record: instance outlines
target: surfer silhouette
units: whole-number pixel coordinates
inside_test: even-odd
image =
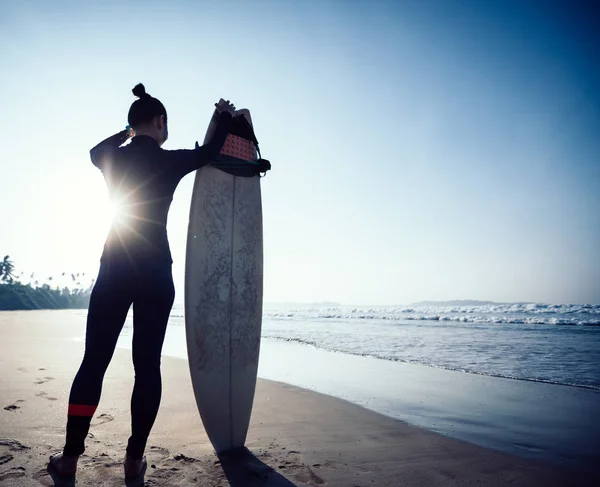
[[[159,408],[162,389],[160,366],[162,346],[175,293],[171,269],[172,261],[166,230],[168,212],[178,183],[187,174],[207,164],[218,155],[225,141],[235,108],[229,101],[221,100],[215,104],[219,117],[217,128],[209,142],[192,150],[163,150],[162,146],[168,137],[167,111],[159,100],[147,94],[143,85],[139,84],[131,91],[139,98],[131,105],[128,115],[128,128],[104,140],[89,151],[92,163],[102,171],[112,202],[119,210],[113,221],[104,246],[98,276],[91,294],[87,318],[84,356],[70,390],[66,430],[66,442],[62,452],[50,458],[48,469],[55,480],[74,480],[79,456],[85,451],[85,441],[92,419],[100,400],[103,379],[129,310],[133,304],[133,331],[132,354],[135,373],[135,381],[131,401],[131,433],[126,450],[124,466],[126,482],[142,485],[146,466],[144,455],[147,440]]]

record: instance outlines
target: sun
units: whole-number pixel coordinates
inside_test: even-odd
[[[118,201],[110,201],[109,208],[109,215],[110,221],[113,226],[117,226],[123,224],[123,204],[117,200]]]

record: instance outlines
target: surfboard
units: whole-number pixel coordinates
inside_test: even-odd
[[[263,280],[263,238],[260,178],[238,176],[227,170],[227,164],[205,166],[196,172],[190,211],[186,252],[185,277],[185,320],[188,357],[193,388],[199,412],[207,434],[216,452],[220,453],[244,446],[249,426],[256,384],[261,334]],[[257,160],[256,146],[249,140],[229,133],[218,161]],[[204,142],[210,140],[216,125],[216,114],[212,116]],[[252,121],[249,110],[239,110],[235,116],[243,116],[251,125]]]

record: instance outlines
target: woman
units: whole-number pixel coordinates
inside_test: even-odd
[[[177,185],[185,175],[207,164],[218,155],[225,141],[235,107],[222,99],[215,105],[219,116],[218,127],[209,143],[193,150],[166,151],[161,148],[168,137],[166,109],[161,102],[147,94],[143,85],[139,83],[132,91],[139,99],[132,104],[128,115],[129,129],[109,137],[91,150],[91,160],[103,173],[113,202],[120,211],[114,220],[105,244],[98,277],[91,295],[87,318],[85,352],[82,363],[73,383],[69,399],[66,441],[62,454],[51,457],[48,468],[50,472],[62,479],[71,479],[75,476],[78,458],[85,451],[84,442],[100,398],[103,378],[112,356],[129,308],[133,303],[133,360],[135,371],[135,382],[131,401],[132,431],[127,447],[124,467],[126,480],[143,483],[146,464],[143,455],[148,437],[158,411],[161,395],[160,358],[168,319],[175,296],[171,270],[172,263],[166,228],[168,211]],[[131,135],[131,129],[134,134],[130,144],[120,147]]]

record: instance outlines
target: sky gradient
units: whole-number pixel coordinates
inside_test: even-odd
[[[0,253],[11,255],[18,270],[43,277],[68,272],[96,273],[111,215],[104,179],[89,160],[89,148],[124,127],[133,96],[130,89],[139,81],[168,108],[170,137],[165,149],[192,148],[196,140],[202,141],[215,101],[223,97],[251,110],[263,154],[274,166],[262,183],[264,216],[266,301],[336,301],[349,304],[402,304],[420,300],[473,299],[562,303],[600,303],[600,40],[595,28],[600,20],[592,2],[522,1],[357,1],[47,2],[0,2],[0,100],[3,142],[0,146],[2,229],[0,233]],[[173,256],[178,303],[182,302],[187,223],[194,174],[180,182],[169,216],[168,230]]]

